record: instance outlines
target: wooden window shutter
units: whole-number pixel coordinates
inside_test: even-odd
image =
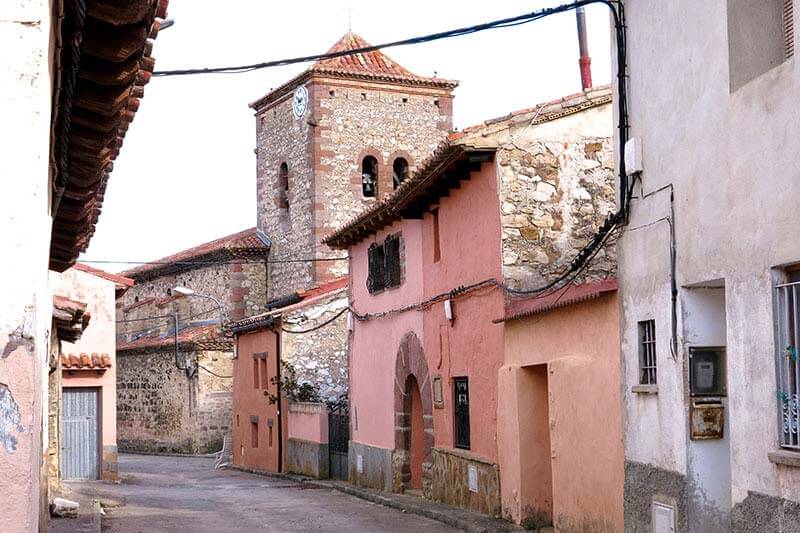
[[[400,285],[401,279],[400,244],[400,235],[389,235],[384,242],[385,272],[385,287],[395,287]]]
[[[374,242],[368,249],[368,270],[367,287],[369,292],[372,293],[382,291],[385,285],[384,264],[384,247]]]

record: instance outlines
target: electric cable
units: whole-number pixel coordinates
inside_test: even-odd
[[[303,334],[312,332],[320,329],[328,325],[334,321],[347,311],[350,309],[347,307],[338,312],[334,316],[322,323],[310,328],[303,330],[292,330],[282,327],[281,330],[286,333],[295,334]]]
[[[169,265],[184,266],[191,265],[195,266],[214,265],[237,264],[275,264],[290,263],[321,262],[347,260],[349,257],[335,257],[331,258],[317,258],[295,259],[278,259],[266,260],[254,258],[250,259],[241,259],[210,261],[162,261],[164,260],[148,261],[118,260],[81,260],[80,263],[95,264],[132,264],[144,266],[155,265]]]
[[[492,29],[513,27],[532,22],[548,16],[569,11],[584,6],[597,3],[607,5],[612,11],[615,21],[615,27],[620,25],[619,17],[614,8],[614,4],[621,4],[616,0],[579,0],[569,4],[565,4],[520,15],[479,24],[395,41],[348,50],[281,59],[237,66],[232,66],[192,68],[157,71],[152,74],[156,77],[175,76],[205,74],[234,74],[250,72],[263,69],[335,58],[351,55],[367,53],[388,48],[426,43],[480,32]]]

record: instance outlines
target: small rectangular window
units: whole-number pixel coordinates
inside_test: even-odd
[[[258,422],[251,421],[251,448],[258,448],[259,444],[258,427]]]
[[[367,286],[369,293],[373,294],[382,291],[385,283],[384,264],[384,246],[374,243],[368,248],[368,273]]]
[[[469,389],[467,377],[455,377],[453,380],[454,387],[455,425],[455,447],[463,449],[470,449],[470,431],[469,408]]]
[[[386,288],[395,287],[399,286],[401,282],[401,269],[400,246],[400,235],[389,235],[384,242],[384,251],[385,269],[384,267],[385,280],[384,284]]]
[[[655,320],[647,320],[638,322],[639,344],[640,378],[639,383],[643,385],[657,385],[656,343],[655,330]]]
[[[253,378],[254,388],[257,389],[259,388],[259,359],[254,359],[253,362]]]

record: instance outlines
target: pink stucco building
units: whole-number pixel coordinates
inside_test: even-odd
[[[508,319],[522,299],[528,303],[552,296],[552,291],[524,296],[518,293],[556,278],[614,207],[614,181],[612,169],[610,89],[601,87],[513,114],[451,135],[395,192],[324,239],[331,247],[349,250],[353,323],[350,339],[350,480],[357,484],[393,491],[420,490],[425,497],[520,521],[552,522],[559,514],[570,515],[575,509],[561,503],[575,500],[579,487],[559,483],[562,498],[554,500],[552,491],[540,499],[519,494],[545,482],[534,474],[548,473],[553,480],[572,479],[578,472],[567,473],[550,464],[551,449],[542,437],[529,447],[512,444],[521,427],[528,427],[528,414],[548,398],[520,388],[511,393],[505,375],[510,367],[531,365],[537,357],[525,349],[539,342],[524,325],[525,334],[508,334],[519,322]],[[615,274],[614,247],[608,247],[571,283],[601,283]],[[602,307],[581,311],[596,333],[616,336],[615,314]],[[610,408],[618,393],[611,378],[590,392],[604,395],[602,404]],[[618,358],[604,349],[598,357],[612,378],[618,374]],[[578,399],[574,390],[558,398],[550,413],[560,413]],[[599,512],[599,523],[618,524],[616,508]],[[568,351],[569,336],[555,336],[548,340]],[[519,403],[524,397],[535,402],[527,407]],[[538,354],[544,363],[556,354]],[[520,471],[522,463],[539,467]]]

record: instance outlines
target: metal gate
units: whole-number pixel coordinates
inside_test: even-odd
[[[65,388],[62,395],[63,401],[62,466],[62,479],[99,479],[99,434],[98,411],[99,390],[95,388]]]
[[[335,479],[348,480],[348,452],[349,430],[349,408],[347,404],[338,404],[330,408],[329,413],[329,461],[330,477]]]

